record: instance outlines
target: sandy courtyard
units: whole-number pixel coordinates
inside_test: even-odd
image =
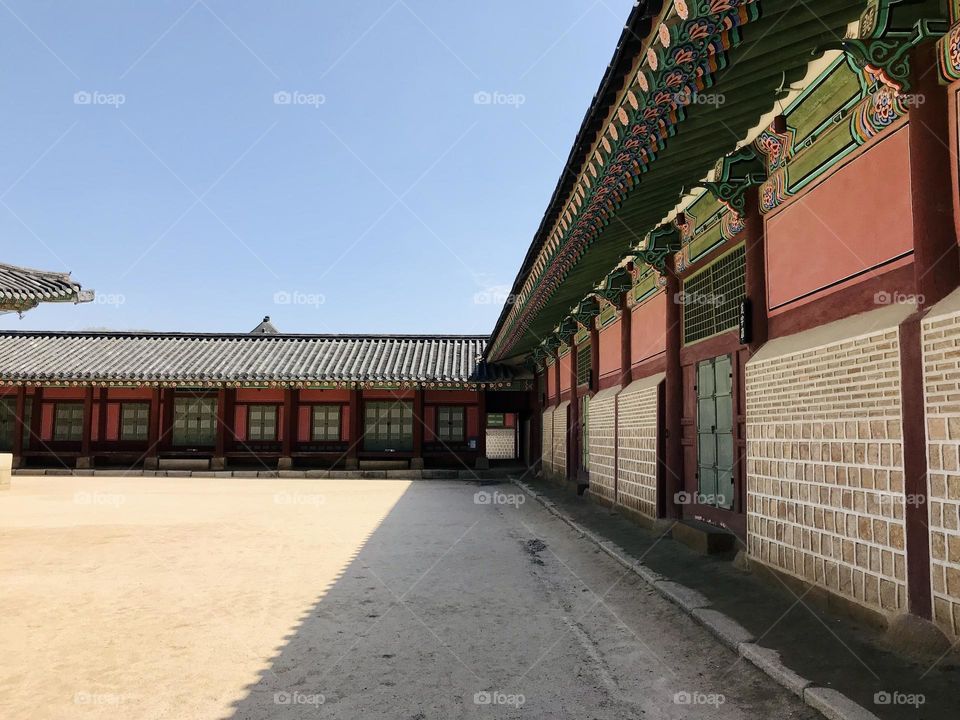
[[[719,645],[706,632],[510,485],[482,490],[463,482],[15,477],[13,489],[0,495],[0,715],[6,720],[92,718],[397,718],[512,717],[677,718],[818,717],[815,713]]]

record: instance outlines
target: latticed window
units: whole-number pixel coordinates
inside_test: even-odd
[[[577,347],[577,386],[590,383],[590,375],[592,364],[591,344],[587,342]]]
[[[745,296],[745,247],[741,245],[722,257],[709,267],[684,281],[682,297],[684,342],[689,344],[738,327],[741,304]]]
[[[337,441],[341,439],[340,405],[314,405],[312,409],[312,423],[311,438],[315,441]]]
[[[449,442],[462,442],[465,438],[465,408],[461,406],[440,406],[437,410],[437,436],[440,441]]]
[[[217,402],[216,398],[176,398],[174,402],[173,435],[173,444],[179,446],[210,446],[215,443]]]
[[[82,441],[84,407],[82,403],[57,403],[55,407],[54,436],[54,441]]]
[[[124,441],[147,441],[149,433],[149,423],[150,407],[149,403],[142,402],[138,403],[121,403],[121,412],[120,439]]]
[[[412,402],[368,402],[365,406],[365,425],[364,448],[372,451],[408,451],[413,449],[413,417]]]
[[[264,404],[266,405],[257,404],[248,406],[247,419],[247,439],[251,441],[274,441],[277,437],[277,429],[278,407],[274,405]]]
[[[0,400],[0,451],[8,452],[12,450],[16,419],[15,415],[16,407],[16,400],[12,398],[4,398]]]

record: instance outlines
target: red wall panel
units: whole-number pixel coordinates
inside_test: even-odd
[[[631,366],[635,366],[660,354],[664,353],[666,348],[666,292],[660,292],[632,309],[631,332]]]
[[[768,304],[771,315],[836,290],[880,266],[889,269],[897,262],[904,263],[913,246],[908,145],[909,126],[905,126],[859,155],[766,219],[765,230]]]
[[[565,392],[571,389],[571,366],[572,352],[568,352],[567,354],[561,357],[559,361],[560,383],[560,388],[561,392]]]
[[[608,326],[600,330],[599,335],[599,375],[601,379],[620,372],[621,355],[620,336],[621,332],[620,320],[618,319]]]

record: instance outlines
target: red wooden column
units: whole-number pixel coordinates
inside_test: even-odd
[[[170,449],[173,444],[173,428],[175,400],[175,393],[174,388],[166,388],[161,391],[162,403],[162,422],[160,436],[160,449],[165,450]]]
[[[530,393],[530,406],[531,410],[530,417],[529,457],[524,458],[528,467],[535,467],[541,462],[543,450],[542,445],[542,418],[544,399],[539,391],[540,370],[535,368],[533,376],[533,388]],[[546,392],[546,383],[544,387]]]
[[[294,450],[298,432],[299,416],[299,389],[288,388],[284,392],[284,423],[281,456],[278,461],[278,470],[289,470],[293,468],[293,459],[292,455]]]
[[[105,386],[100,389],[98,401],[98,427],[97,442],[100,447],[106,447],[107,420],[108,390]]]
[[[424,400],[423,390],[420,388],[414,389],[413,408],[413,456],[410,462],[410,469],[422,469],[424,465],[422,451],[425,421],[423,416]]]
[[[16,468],[23,466],[23,459],[24,421],[26,402],[26,387],[21,385],[17,390],[15,413],[15,418],[13,444],[13,466]]]
[[[91,456],[91,445],[93,418],[94,389],[91,385],[85,388],[83,411],[82,434],[80,455],[77,459],[76,464],[77,469],[89,469],[93,467],[93,459]]]
[[[349,407],[349,426],[348,449],[346,453],[345,464],[346,469],[357,469],[359,465],[359,454],[362,449],[364,422],[363,424],[362,390],[353,388],[350,392]]]
[[[568,412],[569,421],[567,431],[567,475],[568,479],[579,483],[579,448],[580,426],[577,378],[578,353],[575,341],[572,337],[569,356],[570,360],[570,400]]]
[[[594,319],[591,319],[590,336],[591,363],[590,384],[589,388],[591,393],[599,392],[600,360],[600,349],[599,330]]]
[[[155,387],[151,392],[148,432],[148,445],[144,459],[144,469],[155,469],[158,465],[158,454],[160,442],[161,412],[161,390]]]
[[[621,352],[620,371],[620,379],[619,383],[624,389],[632,380],[632,309],[629,304],[630,291],[626,291],[621,297],[619,308],[621,313],[620,322],[620,348]]]
[[[926,43],[915,48],[911,56],[911,94],[924,100],[911,104],[909,111],[909,140],[911,197],[914,244],[914,263],[918,303],[921,309],[929,308],[955,289],[960,283],[960,262],[953,213],[952,181],[950,141],[948,94],[945,86],[940,85],[934,43]]]
[[[42,429],[42,412],[44,388],[41,386],[37,386],[33,395],[29,445],[32,448],[40,449],[40,441]]]
[[[745,257],[745,294],[750,303],[751,338],[748,344],[751,354],[757,351],[767,341],[768,333],[764,225],[764,220],[759,208],[759,187],[752,187],[746,192],[744,217]]]
[[[901,368],[901,404],[903,435],[904,494],[914,501],[906,503],[904,516],[906,541],[908,610],[913,614],[928,619],[932,617],[929,534],[927,523],[927,455],[925,425],[921,420],[925,412],[921,330],[920,323],[926,311],[960,285],[960,264],[953,212],[951,156],[948,97],[946,88],[939,84],[934,43],[924,43],[911,52],[911,94],[923,101],[911,104],[909,111],[909,148],[914,257],[914,277],[918,311],[903,321],[899,328]]]
[[[663,506],[667,518],[680,518],[682,509],[675,501],[675,497],[682,487],[683,456],[682,441],[683,383],[680,353],[682,342],[682,316],[679,296],[681,284],[673,268],[673,257],[667,258],[666,284],[666,326],[665,331],[666,349],[665,353],[664,410],[666,438],[662,490],[664,494]]]
[[[216,430],[216,434],[214,456],[211,462],[211,470],[223,470],[226,466],[226,461],[225,456],[227,437],[227,397],[225,388],[220,388],[217,393]]]
[[[485,469],[489,468],[489,461],[486,454],[486,430],[487,426],[486,411],[486,391],[482,385],[478,393],[478,431],[477,448],[476,469]]]

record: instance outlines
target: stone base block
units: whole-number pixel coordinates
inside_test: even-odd
[[[293,470],[293,459],[290,457],[280,457],[278,460],[278,464],[277,469],[282,471]]]
[[[733,550],[736,544],[736,536],[727,531],[699,521],[688,520],[677,523],[672,529],[672,537],[697,552],[704,554],[714,554],[727,552]]]
[[[490,465],[489,460],[486,456],[481,456],[476,459],[475,466],[476,469],[489,469]]]
[[[81,456],[76,458],[75,468],[79,470],[87,470],[92,469],[94,465],[93,458],[86,456]]]
[[[424,467],[424,462],[423,458],[411,458],[409,468],[412,470],[422,470]]]
[[[215,471],[220,471],[225,470],[226,466],[226,459],[222,457],[215,457],[210,460],[210,470]]]

